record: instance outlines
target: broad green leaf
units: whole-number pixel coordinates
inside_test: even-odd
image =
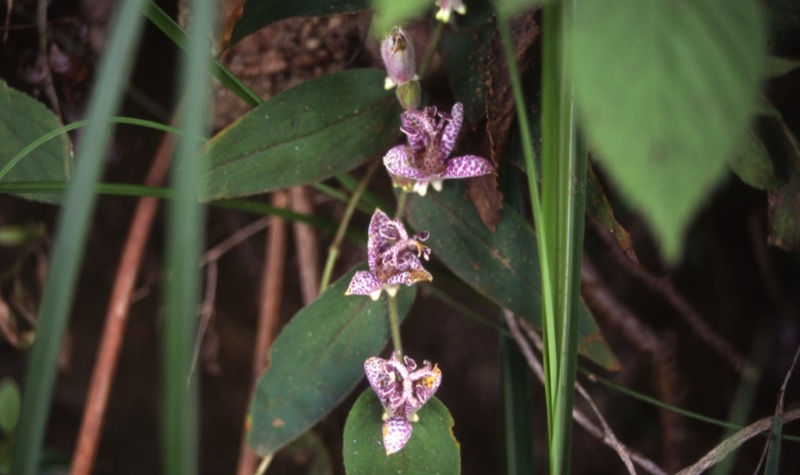
[[[15,382],[9,378],[4,378],[0,384],[0,432],[8,435],[12,434],[16,428],[19,416],[21,402],[19,389]]]
[[[58,118],[42,104],[25,94],[10,88],[6,83],[0,80],[0,170],[9,166],[12,159],[24,148],[47,133],[62,127]],[[70,141],[65,134],[55,139],[45,142],[15,164],[0,180],[7,182],[18,181],[68,181],[72,157],[72,149]],[[27,193],[19,195],[25,198],[53,203],[60,202],[60,194]]]
[[[351,410],[345,423],[344,436],[344,460],[347,475],[405,474],[410,475],[424,474],[455,475],[460,474],[460,447],[452,432],[454,422],[447,408],[434,396],[418,411],[419,421],[413,424],[413,433],[406,445],[397,453],[387,456],[382,441],[383,409],[377,397],[369,387],[358,399]]]
[[[762,68],[765,61],[765,34],[764,17],[757,0],[714,0],[692,1],[655,0],[643,2],[613,0],[604,2],[582,2],[574,32],[565,52],[569,60],[580,111],[591,144],[597,149],[602,165],[630,203],[641,211],[661,240],[663,257],[673,262],[680,256],[683,236],[696,211],[725,172],[725,161],[736,146],[756,105]]]
[[[393,92],[383,89],[385,73],[378,70],[352,70],[326,76],[304,83],[277,96],[257,107],[222,131],[208,143],[206,151],[210,164],[208,170],[198,178],[198,194],[202,201],[251,195],[291,186],[305,184],[325,179],[347,171],[388,150],[399,134],[399,117],[401,111]]]
[[[258,381],[249,414],[251,427],[248,440],[256,452],[262,455],[273,453],[297,437],[326,415],[332,409],[354,388],[364,375],[363,363],[366,359],[379,353],[389,339],[388,304],[385,297],[376,302],[365,296],[344,296],[345,291],[355,270],[352,270],[332,285],[313,303],[296,314],[276,339],[271,350],[271,366]],[[401,319],[407,314],[414,299],[416,289],[403,287],[398,294],[398,311]]]
[[[459,182],[447,182],[442,192],[428,194],[424,199],[412,194],[408,201],[408,220],[417,231],[430,231],[430,238],[426,243],[432,250],[432,255],[443,262],[451,271],[479,292],[498,304],[529,320],[537,326],[541,326],[541,284],[535,233],[518,213],[508,207],[503,208],[495,233],[490,232],[481,221],[473,205],[463,197],[465,187]],[[617,368],[619,364],[603,338],[594,320],[585,305],[579,307],[579,321],[578,338],[579,352],[606,368]]]
[[[241,9],[234,13],[229,20],[222,35],[222,42],[223,48],[231,46],[245,37],[274,22],[292,17],[321,16],[330,15],[338,13],[350,13],[368,9],[370,4],[369,0],[300,0],[284,1],[262,0],[241,0]]]

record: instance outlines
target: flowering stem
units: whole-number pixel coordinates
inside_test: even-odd
[[[343,240],[353,214],[372,177],[375,173],[381,164],[381,160],[375,160],[370,166],[349,200],[343,216],[336,233],[334,239],[329,248],[328,256],[319,287],[319,292],[322,293],[329,285],[334,265],[339,255],[339,249]]]
[[[399,324],[399,318],[397,309],[396,298],[388,295],[389,319],[393,344],[395,352],[399,352],[402,356],[402,348]]]
[[[398,198],[397,206],[394,219],[401,219],[404,213],[405,205],[407,201],[408,193],[404,188],[400,194]]]

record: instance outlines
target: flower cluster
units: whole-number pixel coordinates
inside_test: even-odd
[[[474,155],[467,155],[449,158],[454,146],[463,121],[463,104],[455,103],[451,113],[438,112],[436,107],[426,107],[423,111],[415,110],[408,110],[402,113],[401,118],[402,123],[401,130],[407,137],[408,143],[396,146],[389,150],[383,160],[388,172],[397,177],[414,180],[412,189],[421,196],[425,196],[429,183],[437,191],[442,190],[442,180],[472,177],[490,174],[494,171],[491,163],[485,158]]]
[[[400,284],[411,285],[419,281],[432,281],[432,275],[423,268],[419,258],[429,260],[430,248],[421,243],[429,238],[428,232],[419,233],[409,236],[402,222],[390,219],[381,209],[376,209],[369,226],[368,249],[368,259],[369,271],[359,271],[353,276],[345,295],[368,295],[376,301],[384,288],[390,296],[394,296]]]
[[[430,361],[425,361],[420,369],[414,360],[406,356],[402,356],[396,351],[389,360],[376,357],[369,358],[363,366],[368,380],[384,408],[383,441],[387,456],[397,452],[408,442],[413,430],[412,422],[418,421],[417,411],[434,395],[440,385],[442,376],[440,369],[435,364],[432,368]]]

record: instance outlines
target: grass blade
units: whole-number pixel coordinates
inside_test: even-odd
[[[63,211],[58,222],[53,254],[42,300],[37,339],[30,356],[12,471],[16,475],[32,475],[37,472],[57,367],[57,358],[72,301],[80,263],[84,252],[89,222],[95,204],[94,186],[101,176],[108,139],[112,127],[109,119],[117,109],[129,74],[143,19],[140,15],[144,0],[132,0],[122,3],[110,29],[111,35],[100,65],[98,79],[88,108],[90,124],[81,140],[77,155],[79,164],[74,175],[74,182],[67,193]]]

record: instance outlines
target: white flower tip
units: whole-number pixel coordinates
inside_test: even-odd
[[[437,180],[432,180],[431,183],[432,187],[438,192],[442,191],[443,185],[443,180],[439,179],[435,179]]]
[[[397,295],[399,288],[399,286],[386,286],[386,291],[389,296],[393,298]]]
[[[389,90],[395,87],[396,85],[395,83],[391,78],[387,76],[385,79],[384,88],[387,90]]]
[[[450,10],[448,9],[441,9],[436,13],[435,17],[437,21],[438,20],[444,23],[448,23],[450,19]]]
[[[370,298],[374,301],[377,301],[380,297],[382,289],[379,289],[369,294]]]
[[[429,183],[428,181],[416,181],[413,187],[413,191],[418,193],[420,195],[419,196],[423,197],[427,194],[427,190]]]

